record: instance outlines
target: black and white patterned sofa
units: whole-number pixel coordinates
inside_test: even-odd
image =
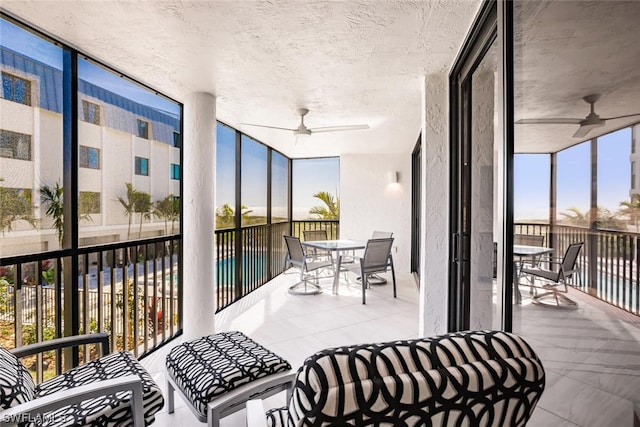
[[[58,339],[19,348],[10,351],[0,347],[0,425],[12,425],[46,427],[83,426],[147,426],[155,421],[155,415],[164,405],[164,399],[158,386],[130,352],[119,352],[108,354],[67,371],[38,385],[34,383],[32,376],[18,358],[44,351],[93,342],[102,342],[103,353],[108,353],[108,334],[99,333]],[[16,419],[25,422],[15,423]]]
[[[262,425],[273,427],[288,426],[386,426],[390,427],[411,426],[524,426],[531,415],[544,389],[545,377],[543,366],[529,345],[520,337],[505,332],[474,331],[450,334],[438,337],[334,348],[321,351],[309,357],[298,371],[289,406],[264,412],[261,401],[252,400],[247,403],[247,425],[254,427]]]

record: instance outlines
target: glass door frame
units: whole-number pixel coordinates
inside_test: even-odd
[[[421,163],[422,153],[422,137],[420,134],[412,152],[412,167],[411,174],[412,178],[411,201],[412,199],[411,216],[411,271],[419,286],[420,280],[419,274],[420,268],[420,236],[421,234],[420,227],[422,191]]]
[[[503,194],[496,194],[501,200],[504,221],[501,225],[502,243],[495,255],[498,261],[498,286],[502,288],[499,304],[502,330],[512,331],[512,312],[513,287],[510,279],[513,275],[513,263],[505,261],[513,259],[513,59],[512,3],[494,0],[487,0],[483,4],[470,30],[455,62],[449,77],[450,115],[450,161],[449,254],[448,331],[469,330],[471,306],[470,278],[471,252],[470,237],[472,216],[471,207],[471,152],[473,148],[470,134],[471,116],[471,77],[493,43],[497,42],[500,53],[499,68],[502,99],[504,154],[498,161],[503,163],[504,171],[496,178],[503,180]]]

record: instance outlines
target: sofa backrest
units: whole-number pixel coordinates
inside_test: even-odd
[[[34,399],[35,391],[35,384],[31,376],[20,360],[7,350],[0,346],[0,411]]]
[[[299,370],[288,410],[288,426],[352,425],[356,426],[375,425],[402,426],[442,425],[525,426],[544,388],[544,370],[538,358],[528,344],[516,335],[494,331],[474,331],[457,333],[431,338],[408,340],[334,348],[321,351],[307,358]]]

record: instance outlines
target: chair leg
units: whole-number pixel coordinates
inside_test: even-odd
[[[167,380],[167,412],[170,414],[174,413],[174,389],[170,381]]]
[[[391,256],[390,257],[390,262],[392,275],[393,289],[393,295],[395,299],[397,296],[396,285],[396,281],[395,270],[393,260]]]
[[[361,274],[362,294],[362,303],[363,305],[366,304],[366,294],[367,280],[367,276],[361,268]]]
[[[365,305],[366,303],[366,285],[367,287],[366,281],[367,283],[366,277],[363,277],[362,284],[362,304]]]

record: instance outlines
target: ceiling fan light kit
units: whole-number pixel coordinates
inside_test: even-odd
[[[521,119],[516,122],[516,124],[577,124],[580,126],[573,135],[574,138],[583,138],[593,129],[604,126],[608,120],[612,120],[636,116],[640,116],[640,113],[631,114],[613,117],[602,118],[597,114],[595,112],[595,103],[600,99],[600,94],[592,94],[583,97],[583,100],[590,105],[590,112],[584,119],[574,118]]]
[[[300,117],[300,125],[296,128],[285,128],[258,124],[246,123],[240,123],[244,125],[273,129],[290,131],[297,137],[308,137],[315,133],[357,130],[365,130],[370,128],[369,125],[364,124],[356,125],[348,125],[313,128],[308,128],[304,122],[304,118],[309,112],[309,110],[305,108],[301,108],[297,110]]]

